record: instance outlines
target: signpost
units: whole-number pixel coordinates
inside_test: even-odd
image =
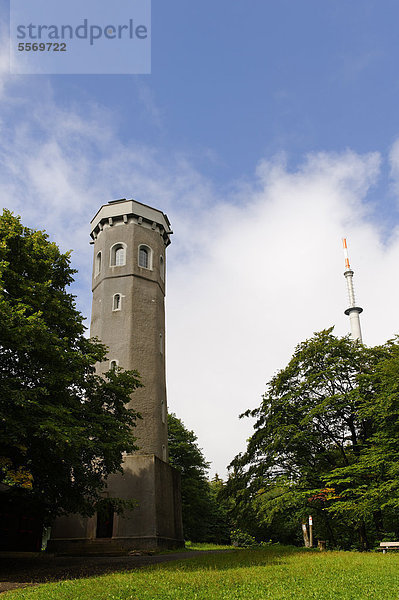
[[[313,516],[309,515],[309,547],[313,547],[313,522],[312,517]]]
[[[306,522],[302,522],[302,529],[304,541],[305,547],[308,548],[309,546],[309,540],[307,528]]]

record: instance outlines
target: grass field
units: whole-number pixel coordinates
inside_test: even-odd
[[[189,541],[185,543],[185,547],[183,548],[167,550],[162,550],[154,553],[159,555],[168,554],[185,553],[193,550],[198,551],[219,550],[232,549],[232,545],[219,545],[211,543],[193,543]]]
[[[277,600],[284,599],[308,600],[312,599],[323,600],[399,600],[399,554],[389,553],[385,555],[373,553],[305,551],[287,547],[272,546],[264,549],[238,550],[227,553],[213,554],[145,568],[130,573],[117,573],[100,577],[47,584],[6,593],[1,597],[5,600],[29,599],[52,600]]]
[[[189,541],[185,543],[185,547],[184,551],[197,550],[207,551],[208,550],[217,550],[232,549],[232,546],[226,545],[220,545],[209,543],[199,543],[195,542],[195,543]]]

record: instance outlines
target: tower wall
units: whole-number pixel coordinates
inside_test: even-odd
[[[107,220],[98,232],[94,244],[93,291],[93,302],[91,326],[91,336],[99,338],[109,349],[107,361],[98,366],[98,372],[103,373],[109,369],[111,361],[115,360],[123,369],[135,369],[139,371],[144,388],[138,389],[134,393],[131,406],[141,414],[143,419],[137,421],[135,432],[140,453],[154,454],[162,460],[167,460],[167,446],[165,352],[165,311],[164,307],[165,285],[165,276],[161,274],[161,257],[165,273],[165,241],[160,232],[160,225],[143,222],[138,225],[138,218],[131,215],[127,216],[127,222],[123,222],[123,213],[113,217],[111,226]],[[124,244],[127,264],[119,266],[112,265],[112,250],[116,244]],[[139,249],[142,245],[151,250],[149,258],[151,262],[149,268],[139,267]],[[120,309],[114,310],[113,305],[115,294],[120,294]],[[96,274],[96,259],[101,252],[101,270]]]
[[[134,510],[113,516],[112,536],[106,539],[98,538],[97,517],[83,518],[78,515],[70,515],[56,520],[48,547],[52,551],[70,554],[85,552],[90,553],[122,552],[134,548],[176,547],[183,544],[179,473],[168,464],[167,417],[165,364],[165,250],[170,242],[171,231],[168,219],[162,212],[131,200],[122,200],[103,205],[91,223],[91,235],[94,245],[94,255],[92,279],[93,298],[91,328],[91,337],[96,337],[108,347],[107,361],[97,365],[97,373],[102,374],[108,371],[114,361],[125,370],[138,370],[144,387],[134,391],[130,406],[142,415],[134,431],[139,450],[124,457],[123,474],[114,474],[107,478],[105,496],[136,500],[137,506]],[[148,266],[140,266],[139,255],[141,246],[148,250]],[[116,249],[124,250],[117,257]]]

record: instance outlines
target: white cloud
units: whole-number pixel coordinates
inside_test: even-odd
[[[368,213],[364,201],[365,195],[378,176],[380,158],[378,154],[359,156],[352,152],[310,155],[296,172],[288,172],[282,159],[272,162],[264,161],[259,165],[252,192],[247,188],[240,202],[234,206],[220,204],[197,216],[189,228],[198,252],[179,266],[176,261],[169,276],[169,392],[174,401],[177,413],[199,433],[208,457],[214,460],[216,470],[221,471],[237,452],[245,448],[245,439],[251,432],[249,421],[237,421],[238,414],[258,405],[267,380],[287,363],[296,344],[323,328],[335,325],[337,334],[347,334],[349,323],[343,312],[346,307],[346,298],[341,237],[347,235],[354,250],[358,249],[359,259],[353,264],[365,273],[366,267],[359,258],[363,246],[377,248],[377,253],[369,255],[371,273],[382,253],[378,249],[378,232],[364,220]],[[371,279],[359,286],[359,299],[369,311],[370,289],[375,286]],[[375,343],[383,341],[378,323],[365,329],[365,341]],[[399,245],[392,252],[399,259]],[[377,308],[379,298],[373,298]]]
[[[379,228],[373,224],[366,200],[368,189],[379,179],[381,156],[376,153],[361,156],[353,152],[310,154],[294,172],[289,170],[282,155],[259,163],[252,181],[232,183],[229,197],[222,197],[214,185],[203,177],[183,155],[165,156],[152,148],[120,142],[112,115],[97,106],[63,109],[56,106],[48,89],[48,101],[34,110],[15,91],[19,117],[3,122],[0,143],[0,189],[3,205],[15,210],[27,225],[43,228],[65,249],[74,248],[73,262],[81,270],[75,288],[81,308],[89,314],[90,304],[91,249],[88,245],[89,222],[101,204],[113,198],[132,197],[168,212],[175,234],[168,252],[168,393],[170,406],[196,434],[214,470],[221,472],[239,450],[243,450],[251,429],[249,420],[237,421],[238,413],[258,405],[267,380],[288,361],[296,344],[323,328],[336,324],[336,334],[346,334],[349,324],[343,312],[347,304],[340,237],[348,237],[358,300],[365,310],[362,320],[365,343],[373,344],[382,342],[399,330],[398,318],[385,308],[399,297],[399,286],[394,276],[399,258],[399,235],[396,229],[388,241],[381,239]],[[392,176],[399,181],[399,141],[391,151]]]

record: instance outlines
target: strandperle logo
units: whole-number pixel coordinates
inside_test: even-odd
[[[106,2],[99,0],[69,0],[65,2],[57,0],[10,0],[10,72],[17,74],[151,74],[151,0],[119,0]]]
[[[86,40],[92,45],[98,40],[102,39],[115,40],[135,40],[145,40],[148,36],[147,26],[142,24],[137,24],[133,19],[129,19],[127,23],[115,25],[109,24],[104,26],[96,24],[91,24],[86,17],[81,24],[75,27],[67,24],[58,25],[52,24],[36,24],[30,23],[26,25],[22,24],[17,25],[17,39],[22,40],[54,40],[63,41],[75,39]]]

